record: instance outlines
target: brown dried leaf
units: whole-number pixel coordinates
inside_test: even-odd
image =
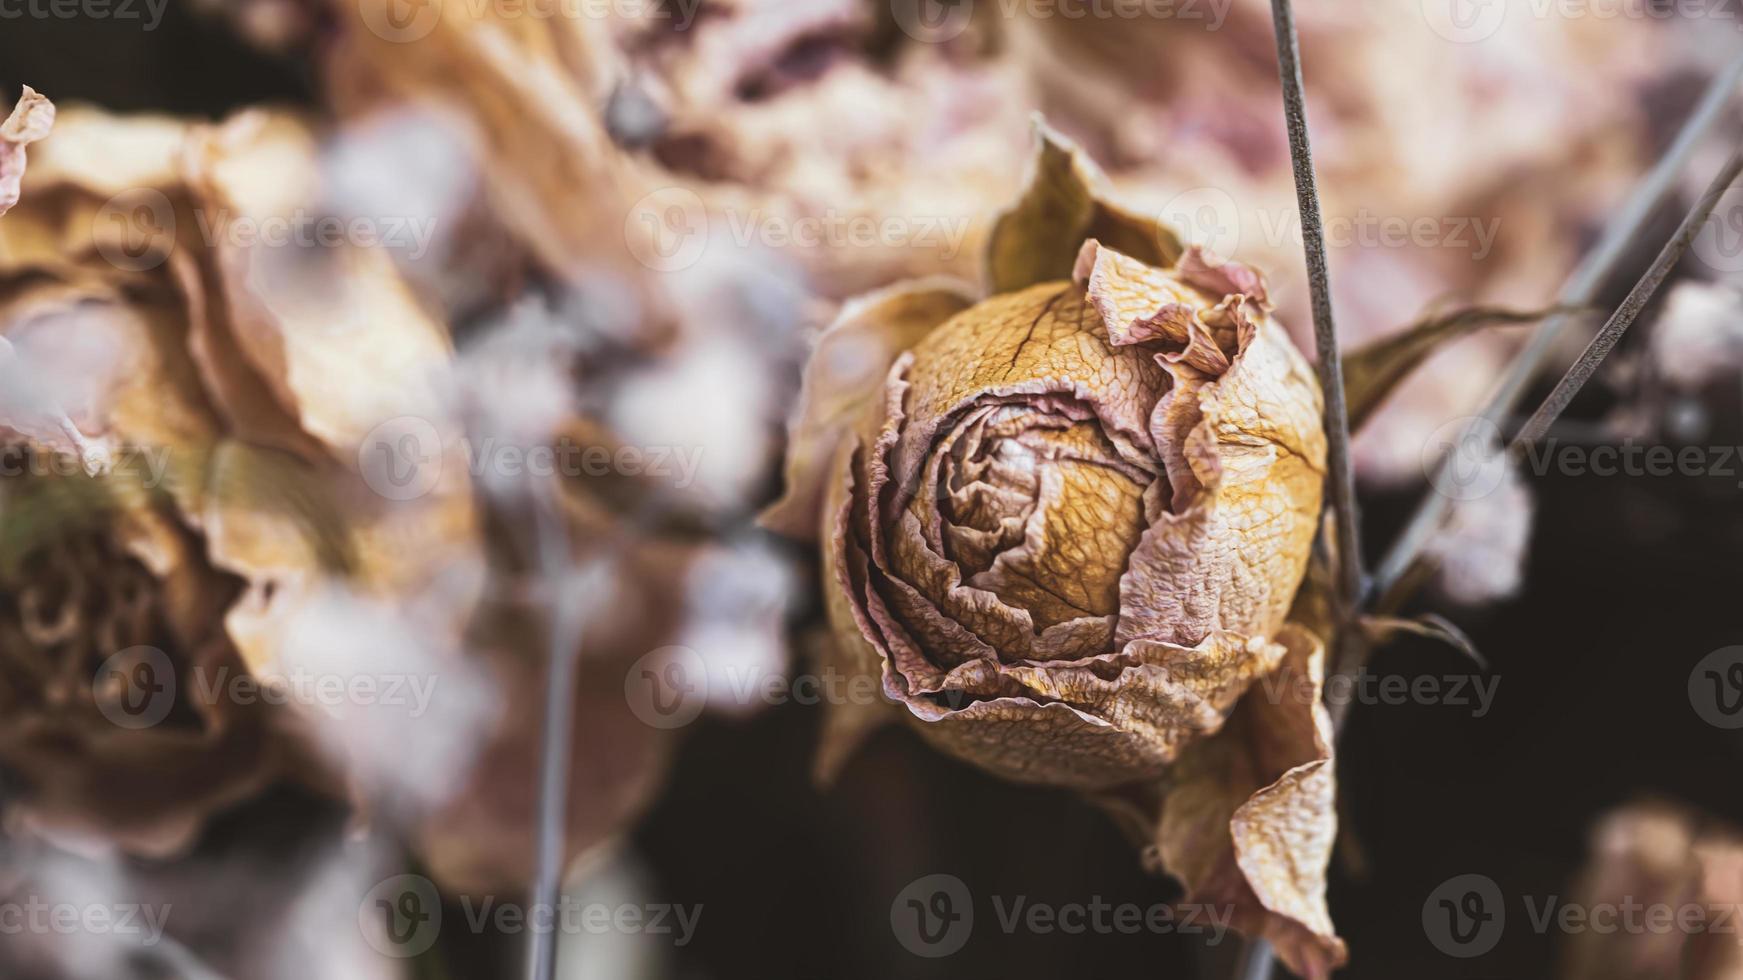
[[[1145,215],[1113,200],[1099,167],[1070,140],[1048,126],[1038,115],[1033,124],[1037,149],[1026,188],[1018,202],[998,218],[990,234],[986,254],[986,277],[990,293],[1004,293],[1071,276],[1081,243],[1091,237],[1153,266],[1172,266],[1183,254],[1184,246],[1177,232],[1154,215]]]
[[[1476,307],[1428,317],[1396,333],[1351,350],[1344,355],[1345,389],[1352,429],[1359,429],[1397,387],[1427,358],[1445,345],[1490,327],[1534,323],[1566,309],[1556,308],[1534,311],[1517,311],[1498,308]]]

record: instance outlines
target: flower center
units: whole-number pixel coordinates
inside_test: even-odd
[[[1075,619],[1118,615],[1120,579],[1145,527],[1144,491],[1158,478],[1122,458],[1087,405],[1064,398],[980,406],[972,411],[941,450],[938,488],[945,555],[960,567],[965,584],[995,593],[1006,605],[1028,611],[1036,631]]]

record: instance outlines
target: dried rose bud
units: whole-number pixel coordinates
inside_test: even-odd
[[[1319,703],[1320,645],[1306,629],[1287,623],[1319,519],[1325,452],[1319,391],[1310,368],[1269,314],[1262,277],[1238,263],[1223,263],[1099,197],[1092,165],[1047,133],[1030,191],[993,231],[988,271],[996,294],[976,305],[946,284],[922,284],[853,303],[820,342],[795,435],[789,496],[768,519],[791,531],[820,516],[829,613],[842,655],[858,670],[881,674],[884,696],[936,746],[1007,778],[1103,793],[1170,780],[1162,812],[1145,815],[1164,863],[1189,886],[1188,902],[1232,905],[1236,924],[1272,939],[1292,968],[1319,977],[1344,957],[1323,902],[1333,824],[1329,721]]]

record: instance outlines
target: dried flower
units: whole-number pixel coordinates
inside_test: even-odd
[[[464,468],[415,502],[394,502],[372,491],[358,468],[359,448],[378,421],[401,414],[434,415],[434,376],[450,356],[445,329],[412,300],[387,253],[346,243],[316,248],[254,242],[243,229],[288,225],[313,193],[316,135],[294,115],[249,111],[216,126],[71,108],[35,153],[25,200],[0,223],[0,323],[8,374],[28,377],[31,391],[9,390],[0,418],[7,430],[3,488],[8,530],[0,560],[9,598],[0,608],[0,646],[16,663],[1,679],[0,757],[20,779],[11,815],[44,835],[109,841],[131,852],[169,854],[189,845],[206,817],[285,777],[335,789],[330,768],[311,764],[307,742],[282,737],[288,717],[263,696],[237,696],[232,683],[284,672],[283,643],[300,610],[322,598],[333,575],[371,599],[416,594],[432,574],[475,548]],[[456,594],[424,626],[457,635],[469,598]]]
[[[1641,800],[1606,813],[1592,831],[1588,863],[1573,887],[1573,903],[1586,908],[1669,910],[1682,922],[1704,924],[1706,928],[1641,928],[1636,921],[1623,928],[1582,930],[1569,938],[1562,951],[1558,976],[1574,980],[1734,980],[1743,975],[1743,944],[1733,923],[1743,897],[1743,833],[1735,826],[1700,814],[1683,804]]]
[[[1237,924],[1271,938],[1293,968],[1320,977],[1344,957],[1323,902],[1333,824],[1329,721],[1318,698],[1322,651],[1311,632],[1288,621],[1318,522],[1325,450],[1314,374],[1269,313],[1263,280],[1252,268],[1216,259],[1102,196],[1092,164],[1045,131],[1030,189],[992,232],[987,270],[995,295],[977,304],[945,282],[899,287],[852,305],[820,340],[790,456],[788,497],[766,518],[776,526],[823,537],[829,610],[841,655],[855,670],[882,675],[884,696],[935,745],[1008,778],[1102,793],[1170,781],[1161,812],[1146,815],[1164,863],[1189,886],[1188,901],[1233,905]]]

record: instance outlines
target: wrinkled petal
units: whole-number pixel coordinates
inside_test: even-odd
[[[1331,718],[1323,703],[1324,648],[1311,633],[1291,625],[1277,637],[1289,651],[1276,671],[1250,687],[1220,734],[1186,748],[1173,771],[1157,835],[1163,863],[1187,888],[1186,902],[1231,908],[1237,929],[1269,940],[1282,960],[1296,973],[1319,980],[1346,961],[1345,945],[1336,937],[1325,902],[1325,878],[1336,834]]]
[[[245,243],[233,229],[241,223],[267,228],[300,220],[308,201],[320,199],[314,135],[301,120],[285,114],[246,111],[192,142],[187,155],[189,184],[205,206],[222,299],[228,308],[238,348],[308,433],[335,449],[342,458],[352,456],[372,427],[394,416],[434,417],[438,409],[437,386],[453,352],[444,327],[418,305],[385,248],[357,245]]]
[[[48,135],[55,119],[55,107],[52,101],[24,85],[21,97],[6,120],[0,123],[0,216],[4,214],[19,201],[21,183],[26,167],[26,147]]]
[[[821,502],[828,470],[844,432],[878,390],[891,363],[934,327],[973,303],[965,287],[947,279],[900,284],[850,301],[818,338],[808,360],[800,398],[789,426],[785,490],[782,498],[766,510],[759,521],[768,528],[798,539],[814,538],[819,528]]]

